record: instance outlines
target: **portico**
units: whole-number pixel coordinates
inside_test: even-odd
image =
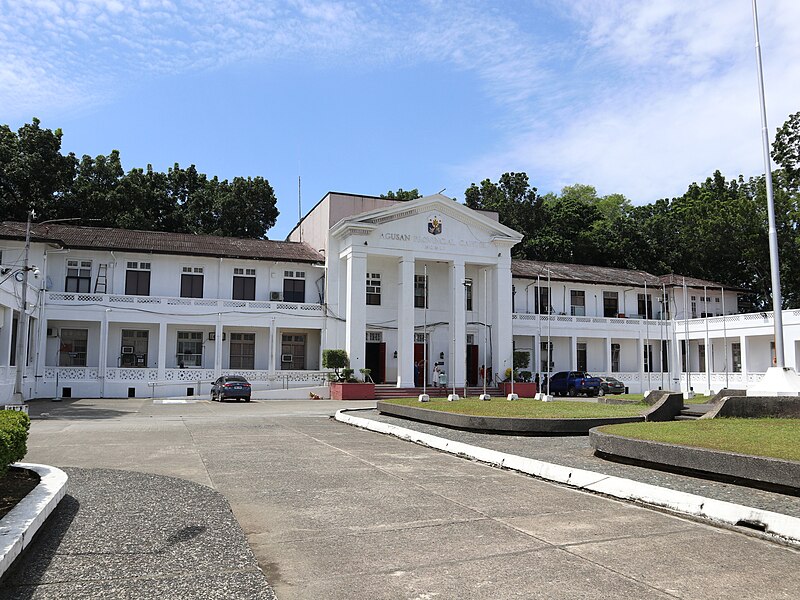
[[[429,382],[434,364],[438,362],[447,375],[448,385],[465,386],[469,379],[475,380],[479,365],[491,366],[494,373],[499,373],[511,362],[512,348],[511,321],[511,248],[523,236],[497,222],[492,216],[473,211],[444,196],[436,195],[346,217],[332,228],[327,249],[329,278],[338,273],[338,287],[330,296],[331,309],[345,318],[337,323],[340,337],[355,372],[367,366],[367,345],[382,343],[385,364],[379,366],[383,381],[394,381],[398,387],[414,387],[416,371],[423,371]],[[469,329],[472,351],[467,351]]]

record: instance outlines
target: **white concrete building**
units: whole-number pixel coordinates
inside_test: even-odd
[[[208,393],[210,382],[223,373],[243,373],[256,391],[315,385],[325,380],[320,359],[324,348],[346,348],[354,369],[369,368],[376,382],[411,388],[439,362],[456,386],[477,385],[482,365],[501,375],[511,365],[513,349],[530,351],[530,371],[584,370],[617,376],[634,392],[663,387],[701,392],[754,383],[773,362],[771,313],[738,314],[737,290],[724,290],[716,283],[676,276],[661,277],[630,270],[511,260],[511,249],[523,236],[499,223],[496,213],[474,211],[440,194],[408,202],[330,192],[303,219],[284,242],[56,225],[33,226],[29,262],[40,270],[28,289],[29,345],[22,390],[25,398],[63,396],[167,396]],[[11,397],[16,372],[15,347],[20,310],[25,224],[6,222],[0,226],[0,402]],[[800,310],[784,311],[787,366],[800,367]]]

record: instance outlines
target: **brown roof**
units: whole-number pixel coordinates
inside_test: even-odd
[[[547,278],[548,270],[552,280],[644,287],[645,283],[649,286],[660,286],[661,282],[658,277],[643,271],[586,265],[524,260],[512,260],[512,276],[526,279]]]
[[[723,287],[727,290],[734,291],[747,292],[748,290],[739,287],[726,285],[716,282],[672,273],[660,276],[659,279],[667,286],[671,286],[682,287],[685,279],[686,287],[699,288],[707,287],[712,288],[718,288]]]
[[[708,287],[713,288],[723,287],[721,283],[675,274],[656,276],[644,271],[585,265],[525,260],[512,260],[512,276],[527,279],[536,279],[537,275],[546,278],[549,269],[551,276],[551,280],[644,287],[645,281],[648,286],[659,287],[663,284],[670,287],[675,286],[681,287],[685,278],[687,287],[698,288]],[[748,290],[733,286],[724,286],[727,290],[744,292]]]
[[[32,241],[56,243],[69,248],[139,252],[160,254],[204,256],[311,263],[324,263],[324,256],[305,243],[190,234],[54,224],[39,225],[33,224],[31,232]],[[0,238],[24,240],[26,223],[6,221],[0,224]]]

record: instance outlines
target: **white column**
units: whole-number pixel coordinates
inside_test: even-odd
[[[165,369],[166,369],[167,341],[167,327],[166,323],[162,321],[159,325],[158,357],[157,358],[158,380],[163,382],[166,378]]]
[[[610,336],[605,336],[605,352],[604,373],[609,374],[612,372],[611,359],[612,354],[611,351],[611,345],[612,341]]]
[[[277,352],[279,335],[276,326],[274,316],[271,321],[271,326],[269,330],[269,340],[270,348],[268,360],[268,367],[269,371],[274,372],[276,371]]]
[[[506,368],[510,368],[513,363],[512,315],[511,308],[512,300],[511,295],[512,281],[509,257],[503,257],[492,271],[492,277],[494,286],[493,293],[492,337],[494,352],[492,361],[493,377],[498,374],[502,379]]]
[[[9,306],[3,309],[3,315],[2,328],[0,328],[0,366],[3,367],[6,381],[10,378],[11,336],[13,321],[13,311]]]
[[[747,387],[748,381],[748,367],[747,354],[748,356],[747,348],[748,346],[747,341],[748,339],[746,335],[740,335],[739,339],[740,343],[741,353],[741,366],[742,382],[745,387]]]
[[[362,252],[351,251],[346,258],[346,280],[347,290],[345,348],[350,360],[350,365],[356,374],[365,366],[365,359],[366,313],[365,306],[366,284],[366,253]]]
[[[570,365],[569,370],[577,370],[577,336],[569,336],[569,341]]]
[[[644,367],[644,354],[645,346],[644,348],[645,341],[640,330],[638,334],[637,351],[638,356],[637,359],[637,364],[639,375],[640,387],[639,391],[644,393],[646,385],[646,381]]]
[[[214,380],[221,376],[223,347],[223,330],[221,318],[221,314],[219,314],[215,328],[215,342],[214,346],[215,350],[214,361]]]
[[[459,258],[454,260],[450,278],[451,294],[453,294],[450,310],[452,314],[450,333],[450,340],[451,351],[455,353],[446,369],[455,371],[450,375],[454,378],[449,380],[449,384],[458,387],[466,387],[466,310],[464,281],[465,277],[465,264],[463,259]],[[455,337],[454,349],[452,338]]]
[[[708,331],[706,330],[704,339],[705,347],[705,358],[706,382],[707,384],[705,392],[709,394],[712,388],[711,383],[711,372],[713,367],[712,356],[712,350]],[[707,321],[708,317],[706,317],[706,325]]]
[[[414,290],[415,261],[413,257],[403,256],[398,263],[399,270],[397,296],[398,300],[398,327],[397,338],[398,342],[397,375],[397,387],[414,387],[414,343],[415,323]]]
[[[98,375],[101,385],[101,397],[105,397],[106,383],[106,376],[109,350],[108,346],[109,332],[109,314],[111,309],[106,309],[103,314],[103,318],[100,325],[99,350],[98,365]]]

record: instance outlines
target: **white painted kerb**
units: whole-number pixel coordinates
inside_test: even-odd
[[[0,520],[0,577],[4,574],[13,562],[30,543],[36,533],[67,492],[67,475],[59,469],[45,465],[24,463],[15,463],[10,466],[35,471],[40,477],[40,483],[23,500]]]
[[[349,409],[338,410],[335,416],[336,420],[365,429],[389,435],[499,467],[510,469],[547,480],[625,500],[640,502],[692,517],[707,519],[713,522],[733,526],[742,521],[765,525],[767,533],[795,543],[800,543],[800,518],[704,497],[622,478],[554,464],[450,440],[385,423],[345,414]]]

